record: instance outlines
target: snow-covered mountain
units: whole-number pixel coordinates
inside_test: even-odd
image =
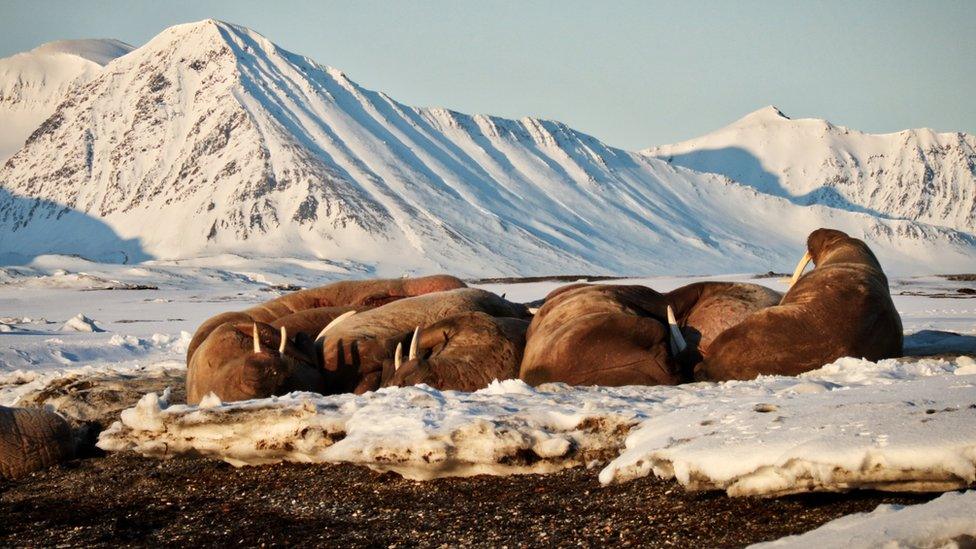
[[[890,134],[874,135],[835,125],[820,119],[790,119],[775,107],[769,106],[750,114],[728,126],[699,138],[644,150],[644,154],[699,171],[722,174],[766,193],[785,197],[798,204],[820,204],[892,218],[917,220],[976,234],[976,136],[962,133],[937,133],[928,129],[907,130]]]
[[[0,59],[0,145],[0,164],[20,149],[33,130],[52,114],[65,95],[71,85],[89,80],[100,72],[101,68],[110,61],[133,50],[132,46],[116,40],[92,40],[58,41],[44,44],[30,51]]]
[[[818,206],[805,207],[731,181],[611,147],[556,122],[529,118],[514,120],[402,105],[384,94],[362,88],[337,70],[280,49],[252,30],[209,20],[169,28],[145,45],[113,61],[88,82],[75,88],[0,171],[0,254],[9,261],[42,253],[72,253],[103,260],[178,259],[221,255],[310,258],[380,274],[445,270],[465,275],[588,273],[708,273],[792,268],[809,230],[830,225],[869,240],[889,266],[903,272],[946,272],[973,268],[976,242],[972,235],[929,225]]]

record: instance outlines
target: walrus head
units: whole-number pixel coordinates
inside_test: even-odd
[[[808,263],[812,261],[816,267],[831,263],[852,263],[863,264],[881,270],[880,264],[876,257],[870,249],[863,241],[851,237],[842,231],[825,228],[821,228],[812,232],[807,238],[807,250],[796,267],[790,282],[790,288],[797,283]]]
[[[473,391],[485,387],[494,379],[503,380],[517,377],[524,347],[525,335],[529,322],[523,319],[509,318],[496,318],[481,312],[466,312],[446,318],[423,328],[418,327],[411,332],[391,339],[388,345],[395,346],[391,367],[390,360],[384,361],[382,386],[408,386],[422,383],[441,390],[454,390]]]
[[[242,363],[240,370],[240,388],[243,393],[255,395],[251,398],[261,398],[273,395],[283,384],[288,375],[294,366],[294,359],[285,355],[285,348],[287,344],[287,330],[282,326],[279,336],[278,349],[268,346],[262,347],[260,334],[257,323],[252,323],[252,352],[244,355],[241,359]]]
[[[311,340],[305,341],[301,338],[290,339],[285,328],[278,330],[265,323],[255,322],[230,322],[220,326],[210,334],[192,357],[187,379],[187,403],[196,404],[211,391],[223,401],[232,401],[260,398],[286,393],[296,389],[313,390],[320,385],[314,378],[318,371],[311,348]]]

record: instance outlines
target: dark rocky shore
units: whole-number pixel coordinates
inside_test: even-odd
[[[808,530],[848,513],[873,510],[879,503],[919,503],[935,497],[867,492],[848,494],[815,494],[777,499],[729,498],[722,493],[687,493],[674,482],[648,478],[621,485],[600,487],[594,470],[575,469],[549,475],[452,479],[417,482],[351,465],[314,465],[286,464],[238,469],[213,460],[180,458],[162,462],[124,453],[101,458],[80,459],[16,481],[0,481],[0,546],[179,546],[278,545],[349,546],[604,546],[739,546]]]

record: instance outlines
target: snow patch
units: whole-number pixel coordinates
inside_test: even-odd
[[[60,331],[73,332],[102,332],[106,331],[97,326],[94,320],[90,319],[82,313],[80,313],[66,322],[60,329]]]
[[[942,547],[947,548],[971,546],[976,533],[976,490],[961,493],[947,493],[927,503],[915,505],[881,505],[869,513],[857,513],[834,520],[804,534],[786,537],[775,541],[749,546],[754,549],[828,547],[844,547],[853,549],[872,548]]]
[[[770,393],[757,400],[754,395],[732,396],[688,406],[646,420],[626,441],[626,450],[600,473],[601,483],[621,482],[650,474],[674,479],[691,490],[724,490],[730,495],[778,495],[810,491],[842,491],[857,488],[892,490],[939,491],[969,486],[976,480],[976,409],[976,380],[953,374],[972,365],[972,358],[962,357],[952,363],[940,360],[870,362],[847,357],[797,379],[801,385]],[[822,385],[823,391],[809,391],[806,382]]]

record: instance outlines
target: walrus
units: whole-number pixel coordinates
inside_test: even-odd
[[[284,316],[310,309],[330,307],[348,307],[367,308],[376,307],[403,298],[441,291],[466,287],[465,283],[456,277],[445,275],[434,275],[425,277],[415,278],[340,281],[319,287],[296,291],[245,310],[221,313],[205,321],[196,331],[187,349],[186,359],[188,364],[195,351],[213,330],[226,322],[259,322],[270,323]]]
[[[74,454],[74,441],[71,429],[67,421],[55,412],[42,408],[16,408],[0,406],[0,478],[15,479],[72,458]]]
[[[694,371],[695,379],[703,380],[752,379],[760,375],[795,375],[818,368],[846,356],[876,360],[902,356],[903,330],[901,320],[891,298],[887,279],[877,258],[865,243],[840,231],[822,228],[811,233],[807,240],[807,250],[796,269],[789,289],[778,305],[756,312],[715,338]],[[816,268],[803,275],[804,267],[812,260]]]
[[[680,381],[680,371],[674,357],[685,349],[686,345],[676,323],[668,323],[669,306],[666,296],[646,287],[634,285],[594,285],[578,284],[552,291],[533,319],[527,332],[527,341],[519,377],[531,386],[549,382],[562,382],[573,385],[644,385],[675,384]]]
[[[378,389],[382,379],[383,365],[393,358],[389,340],[417,328],[421,329],[449,317],[463,313],[480,312],[493,317],[506,317],[526,320],[531,316],[524,305],[513,303],[487,291],[471,288],[462,288],[448,291],[427,294],[395,301],[383,306],[352,315],[318,338],[316,344],[321,349],[329,393],[362,392]]]
[[[714,281],[706,281],[689,284],[666,293],[665,297],[672,307],[677,321],[688,347],[680,357],[684,377],[689,380],[692,378],[692,368],[707,354],[712,343],[722,332],[736,325],[749,316],[758,311],[779,304],[782,299],[782,294],[764,286],[749,283]]]
[[[223,401],[234,401],[268,397],[295,391],[326,392],[325,378],[315,355],[311,338],[303,345],[288,336],[286,327],[277,328],[262,322],[244,321],[240,322],[225,322],[214,329],[191,358],[188,365],[186,383],[188,404],[198,404],[208,393],[213,393]]]
[[[394,347],[393,360],[384,362],[382,387],[415,385],[423,383],[439,390],[475,391],[485,387],[494,380],[514,379],[518,377],[529,321],[524,319],[496,317],[480,312],[467,312],[445,318],[416,331],[403,334],[386,345]],[[409,352],[405,357],[403,351],[408,348]]]

